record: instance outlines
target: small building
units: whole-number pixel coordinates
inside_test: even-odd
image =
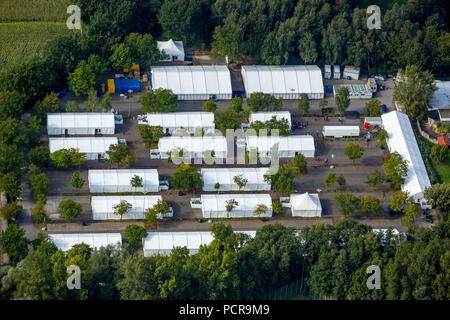
[[[108,87],[108,92],[113,94],[128,93],[131,91],[132,93],[141,92],[139,79],[126,79],[117,78],[113,79],[108,79],[107,83]]]
[[[113,113],[47,113],[47,129],[48,135],[113,135],[115,132],[115,117]]]
[[[266,122],[270,120],[274,117],[278,120],[286,119],[288,121],[289,125],[289,129],[291,129],[292,125],[291,120],[291,113],[287,111],[273,111],[271,112],[254,112],[250,113],[249,120],[250,124],[251,123],[258,121],[262,122]]]
[[[341,74],[340,67],[339,65],[334,65],[333,68],[333,79],[339,80],[341,78]]]
[[[205,151],[213,151],[215,158],[227,158],[227,139],[223,136],[203,136],[199,137],[195,136],[171,136],[169,137],[163,137],[159,139],[158,146],[161,157],[161,159],[168,159],[171,152],[173,151],[177,152],[183,150],[183,157],[198,158],[198,159],[203,158]]]
[[[162,197],[159,195],[155,195],[147,196],[140,195],[136,196],[91,196],[91,205],[93,217],[94,220],[124,220],[145,219],[145,211],[148,209],[153,208],[156,203],[160,200],[162,201]],[[132,205],[131,211],[122,216],[114,214],[114,206],[120,203],[122,201],[126,201]]]
[[[108,170],[89,170],[88,172],[89,188],[91,193],[106,193],[129,192],[160,192],[159,183],[159,177],[157,169],[110,169]],[[143,187],[131,187],[131,179],[135,176],[141,177]]]
[[[342,84],[338,85],[333,85],[333,92],[334,96],[336,96],[340,88],[344,87],[348,87],[347,88],[349,92],[349,98],[352,99],[371,99],[373,95],[373,94],[372,90],[370,86],[366,84]]]
[[[139,124],[147,124],[150,126],[161,126],[166,134],[171,134],[177,130],[181,128],[186,129],[189,134],[194,134],[197,128],[202,128],[207,132],[215,130],[214,117],[214,113],[210,112],[174,112],[172,113],[150,113],[146,115],[145,122],[140,120]]]
[[[271,185],[264,180],[264,175],[268,172],[269,168],[202,168],[201,173],[203,181],[203,191],[211,192],[212,191],[267,191],[271,190]],[[234,177],[241,176],[248,181],[242,189],[234,182]],[[218,182],[220,188],[216,189],[215,187]]]
[[[185,55],[184,47],[182,41],[175,41],[171,39],[167,40],[169,41],[157,41],[157,47],[161,53],[165,58],[161,59],[160,61],[164,62],[177,61],[184,61]]]
[[[351,66],[345,66],[343,76],[345,79],[352,80],[358,80],[359,78],[360,73],[360,69],[359,67]]]
[[[324,65],[324,78],[327,79],[332,79],[332,74],[331,65]]]
[[[440,109],[438,110],[439,116],[439,118],[442,123],[450,123],[450,109]]]
[[[108,151],[111,145],[117,145],[119,142],[116,137],[76,137],[72,138],[49,138],[49,149],[51,154],[59,150],[64,149],[78,149],[78,152],[85,153],[85,158],[88,160],[101,160],[109,158],[106,151]]]
[[[448,146],[450,146],[450,142],[447,135],[443,135],[445,136],[439,136],[437,140],[438,142],[438,144],[444,144]]]
[[[74,245],[78,245],[83,243],[86,244],[94,250],[98,250],[102,247],[106,247],[110,245],[118,245],[120,248],[122,245],[122,238],[120,233],[73,233],[71,234],[49,234],[49,238],[56,246],[59,250],[66,251],[70,250]]]
[[[364,122],[364,124],[365,128],[371,126],[376,126],[381,127],[382,123],[382,121],[381,117],[365,117]]]
[[[325,138],[329,137],[330,138],[335,138],[354,137],[359,137],[360,133],[360,129],[359,126],[323,126],[323,128],[322,133]]]
[[[246,145],[247,151],[255,150],[263,157],[270,157],[272,152],[273,148],[278,148],[278,156],[282,158],[292,158],[299,154],[303,154],[304,157],[308,158],[314,157],[315,151],[314,140],[311,135],[290,135],[285,137],[279,136],[246,136]]]
[[[307,192],[303,194],[294,194],[290,195],[290,201],[292,216],[297,217],[320,217],[322,213],[322,208],[320,200],[318,194],[311,194]]]
[[[261,217],[272,217],[272,200],[270,194],[201,194],[201,205],[202,213],[204,218],[233,218],[256,217],[253,213],[258,205],[265,205],[267,208],[266,212],[258,216]],[[229,212],[226,211],[227,201],[235,200],[238,204]]]

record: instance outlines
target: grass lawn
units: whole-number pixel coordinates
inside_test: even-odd
[[[439,176],[442,183],[446,182],[449,183],[450,183],[450,158],[448,158],[447,161],[446,161],[442,163],[437,163],[433,161],[433,164]]]
[[[67,7],[74,1],[68,0],[0,0],[0,22],[39,21],[65,21],[69,16],[67,13]]]

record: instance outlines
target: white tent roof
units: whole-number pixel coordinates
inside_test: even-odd
[[[236,211],[253,211],[257,205],[262,204],[266,205],[271,212],[272,204],[272,200],[270,194],[202,194],[201,196],[202,208],[204,212],[211,211],[226,211],[226,201],[232,199],[236,200],[238,204],[233,210]]]
[[[290,127],[291,127],[291,116],[290,112],[286,111],[274,111],[272,112],[254,112],[250,113],[249,121],[252,123],[256,121],[265,122],[270,120],[275,116],[277,120],[286,119],[287,119]]]
[[[70,128],[115,128],[115,121],[113,113],[47,113],[47,128],[54,128],[63,129]]]
[[[184,55],[184,51],[183,42],[181,41],[175,41],[172,39],[167,40],[169,41],[157,41],[157,48],[161,51],[165,50],[164,51],[166,54],[171,55]]]
[[[318,194],[310,194],[307,192],[303,194],[294,194],[290,195],[290,201],[292,209],[297,210],[308,210],[306,211],[315,210],[321,210],[322,208],[319,198]]]
[[[324,89],[321,70],[317,65],[293,65],[273,66],[253,65],[251,66],[242,66],[242,69],[245,70],[244,84],[246,89],[246,93],[250,94],[254,92],[263,92],[268,94],[301,93],[305,93],[309,94],[314,93],[324,93]]]
[[[247,184],[267,184],[264,180],[264,173],[265,175],[270,168],[202,168],[201,172],[204,184],[207,185],[213,185],[218,182],[221,184],[235,184],[234,177],[238,175],[242,175],[246,179],[248,180]]]
[[[95,219],[120,219],[120,216],[114,215],[114,211],[113,206],[119,204],[123,199],[132,205],[132,208],[129,213],[123,215],[122,219],[144,219],[144,211],[152,207],[156,204],[158,200],[162,200],[162,197],[158,195],[153,195],[151,196],[91,196],[91,202],[92,212]]]
[[[89,186],[120,185],[129,186],[131,180],[133,176],[137,175],[143,179],[143,187],[145,188],[149,186],[159,186],[159,177],[157,169],[111,169],[107,170],[88,170]]]
[[[430,107],[436,109],[441,108],[445,109],[446,108],[450,108],[450,81],[442,81],[436,80],[435,83],[438,89],[435,91],[430,101]]]
[[[173,113],[151,113],[147,114],[147,121],[150,126],[157,126],[173,128],[178,128],[182,127],[187,128],[195,128],[200,127],[202,128],[215,127],[214,120],[214,113],[210,112],[175,112]]]
[[[431,186],[429,178],[420,152],[408,117],[406,114],[396,111],[392,111],[381,116],[384,129],[387,131],[388,135],[387,143],[391,152],[398,152],[402,157],[404,159],[408,160],[408,174],[403,185],[403,190],[409,192],[411,196],[417,195],[423,193],[426,188]]]
[[[310,135],[290,135],[285,137],[277,136],[246,136],[247,149],[257,148],[259,152],[269,152],[274,145],[278,143],[278,152],[289,151],[296,151],[315,150],[314,141],[313,137]]]
[[[75,245],[79,244],[84,243],[88,245],[94,249],[98,249],[101,247],[105,247],[109,245],[115,245],[117,244],[122,245],[122,238],[120,233],[88,233],[86,234],[49,234],[49,237],[54,244],[61,250],[66,251],[70,249]]]
[[[178,148],[186,150],[190,152],[203,152],[207,150],[212,150],[218,153],[227,151],[227,142],[225,136],[204,136],[200,137],[190,136],[169,136],[169,137],[161,137],[158,144],[160,152],[170,152],[175,149]]]
[[[118,144],[118,139],[115,137],[75,137],[71,138],[49,138],[49,145],[50,153],[63,149],[67,149],[72,148],[79,149],[79,152],[86,153],[104,153],[108,150],[110,145]]]
[[[230,72],[226,66],[151,66],[153,89],[163,88],[164,89],[170,89],[175,94],[232,94],[231,79]]]

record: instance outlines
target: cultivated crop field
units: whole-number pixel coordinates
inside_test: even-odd
[[[69,32],[65,23],[43,22],[32,22],[28,23],[0,23],[0,71],[6,70],[19,63],[24,61],[28,61],[35,57],[40,57],[46,44],[51,41],[52,38],[58,34]]]
[[[0,0],[0,22],[23,21],[65,21],[69,15],[66,13],[67,7],[71,4],[71,0]]]

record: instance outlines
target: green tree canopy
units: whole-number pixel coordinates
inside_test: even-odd
[[[61,216],[64,220],[69,221],[77,217],[81,214],[82,210],[82,208],[81,204],[70,199],[66,199],[62,201],[61,201],[59,205],[60,213]]]
[[[335,102],[337,106],[337,109],[342,118],[342,116],[344,116],[345,111],[346,111],[350,104],[349,92],[347,87],[343,87],[339,88],[336,95],[335,96]]]
[[[141,241],[145,236],[146,238],[147,233],[146,229],[144,227],[133,224],[131,224],[126,226],[125,231],[125,236],[130,244],[133,245]]]
[[[150,92],[146,92],[140,97],[138,101],[142,106],[142,111],[146,113],[165,112],[172,112],[176,109],[177,105],[177,99],[175,94],[171,90],[167,89],[157,89]]]
[[[172,183],[175,188],[180,189],[186,192],[193,191],[193,190],[201,188],[203,184],[203,182],[200,174],[195,167],[182,163],[174,173],[173,180],[172,178]]]

